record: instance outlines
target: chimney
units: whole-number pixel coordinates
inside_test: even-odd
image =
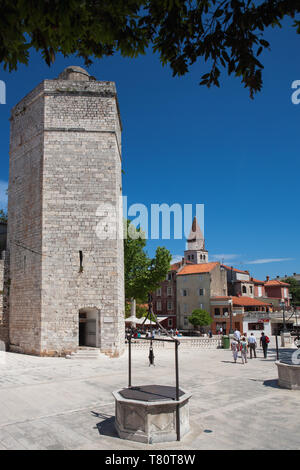
[[[270,278],[269,276],[266,276],[266,281],[268,282]]]

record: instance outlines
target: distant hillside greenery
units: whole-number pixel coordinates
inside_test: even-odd
[[[286,282],[291,285],[290,286],[289,290],[291,295],[292,295],[292,299],[291,304],[294,306],[300,306],[300,287],[299,283],[293,278],[291,277],[283,280]]]

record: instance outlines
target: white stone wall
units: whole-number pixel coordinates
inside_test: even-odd
[[[13,109],[9,203],[9,244],[12,255],[11,266],[11,290],[10,333],[11,343],[20,347],[22,351],[48,355],[60,355],[76,350],[78,345],[79,309],[98,308],[99,347],[103,351],[115,356],[123,352],[124,344],[124,295],[123,240],[115,239],[100,239],[95,232],[99,224],[105,227],[108,219],[114,227],[123,221],[119,201],[122,193],[121,180],[121,130],[115,85],[111,82],[56,80],[46,80],[18,105],[18,109],[27,108],[18,115]],[[79,269],[79,251],[83,252],[83,271]],[[13,244],[14,238],[31,250]],[[107,217],[107,208],[112,209]]]
[[[1,260],[0,258],[0,326],[3,322],[3,303],[4,285],[4,260]],[[1,340],[1,336],[0,338]]]
[[[43,83],[25,97],[11,112],[10,159],[8,201],[8,233],[7,248],[10,258],[10,307],[9,316],[10,336],[9,340],[12,349],[19,350],[30,353],[38,353],[40,349],[41,311],[41,301],[42,281],[41,277],[42,255],[42,216],[41,212],[42,204],[43,141],[44,112]]]

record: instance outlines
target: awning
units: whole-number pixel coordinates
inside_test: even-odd
[[[134,323],[140,325],[144,324],[145,325],[154,325],[157,323],[152,320],[151,322],[148,318],[144,323],[145,317],[138,318],[134,316],[129,316],[131,317],[125,318],[125,322],[128,323]],[[157,317],[158,322],[160,323],[169,317]]]

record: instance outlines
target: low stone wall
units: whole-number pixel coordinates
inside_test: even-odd
[[[185,349],[217,349],[222,348],[222,339],[218,338],[194,337],[181,337],[177,339],[179,339],[180,343],[180,350]],[[149,348],[149,340],[140,339],[134,340],[133,338],[132,343],[132,347],[138,349],[145,349]],[[162,348],[167,349],[174,348],[174,344],[172,342],[162,341],[154,341],[155,348]]]

